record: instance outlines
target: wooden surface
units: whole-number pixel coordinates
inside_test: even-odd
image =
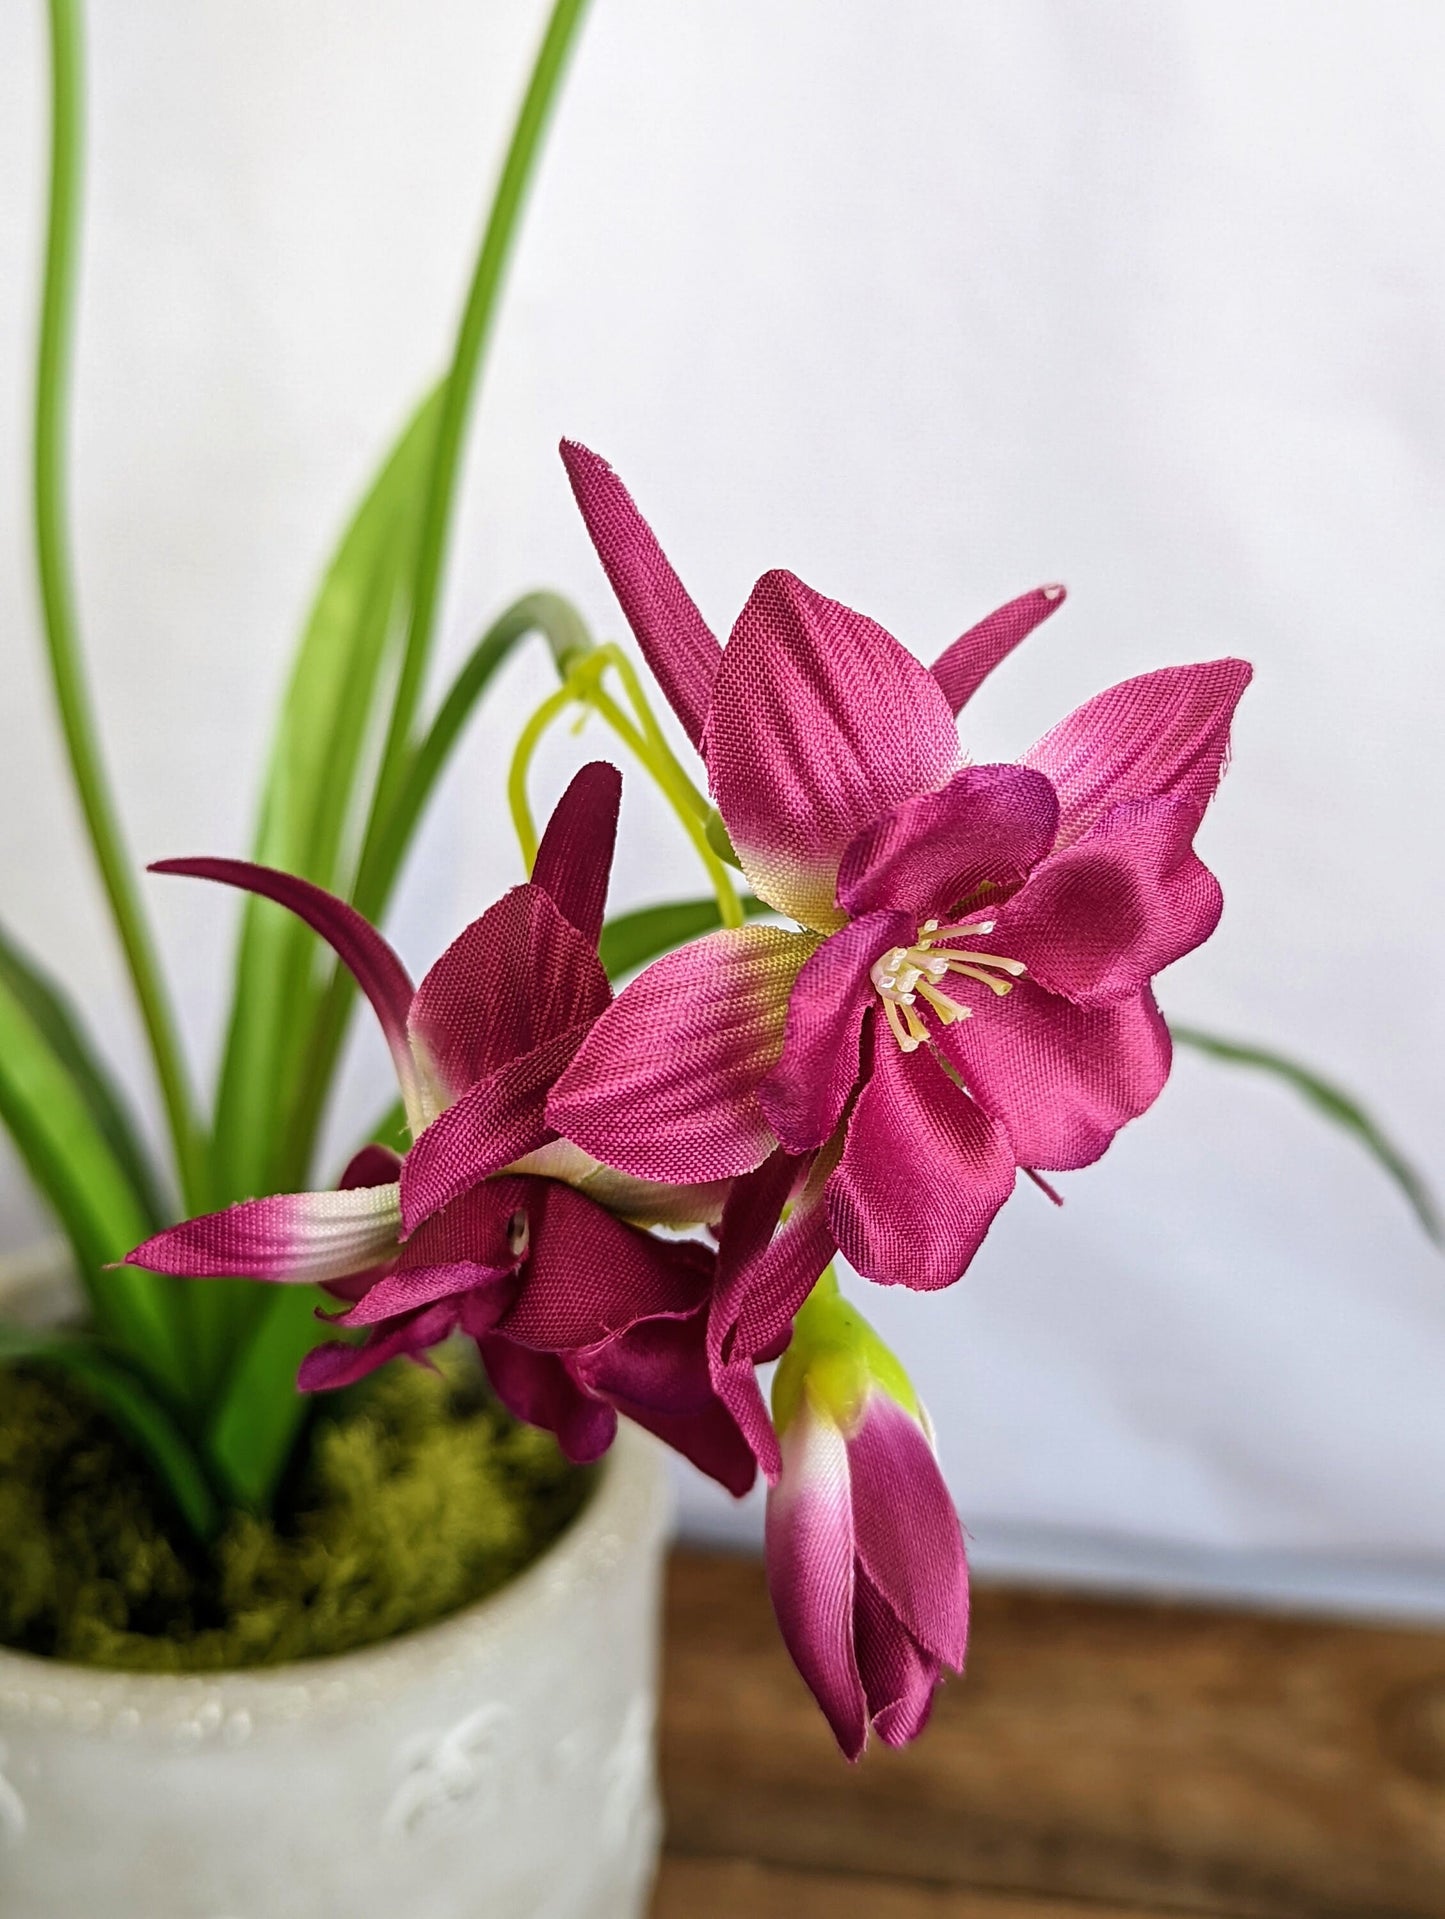
[[[1196,1607],[1130,1604],[989,1587],[976,1593],[968,1677],[945,1687],[928,1733],[904,1754],[873,1747],[856,1770],[842,1762],[775,1635],[760,1566],[745,1558],[686,1552],[672,1566],[663,1722],[663,1766],[671,1854],[659,1894],[658,1919],[807,1919],[814,1913],[854,1919],[1139,1919],[1184,1912],[1234,1919],[1445,1919],[1445,1633],[1371,1628]]]

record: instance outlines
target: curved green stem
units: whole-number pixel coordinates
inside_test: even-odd
[[[435,628],[447,542],[466,427],[524,200],[552,107],[588,0],[556,0],[518,117],[471,280],[448,376],[418,547],[408,633],[376,790],[373,819],[382,819],[391,810],[405,763]]]
[[[167,1115],[184,1199],[193,1210],[205,1204],[205,1142],[194,1106],[178,1034],[105,774],[83,669],[67,513],[67,431],[81,189],[83,56],[80,0],[49,0],[52,71],[51,175],[36,380],[34,426],[34,508],[36,551],[47,651],[72,777],[148,1038]]]

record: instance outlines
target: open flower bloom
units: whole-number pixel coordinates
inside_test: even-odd
[[[719,646],[611,468],[582,447],[563,449],[590,533],[651,667],[706,763],[711,790],[745,873],[760,897],[798,927],[756,926],[707,935],[651,965],[602,1014],[552,1092],[550,1121],[595,1157],[634,1176],[687,1182],[748,1176],[781,1151],[789,1179],[758,1175],[778,1202],[797,1201],[787,1227],[727,1284],[718,1352],[758,1356],[784,1336],[793,1311],[835,1250],[875,1281],[934,1289],[961,1275],[1014,1182],[1016,1169],[1074,1169],[1098,1159],[1119,1127],[1151,1105],[1170,1070],[1170,1039],[1149,987],[1153,975],[1208,937],[1222,910],[1218,885],[1192,851],[1193,836],[1224,765],[1231,717],[1250,670],[1234,659],[1147,673],[1092,698],[1010,765],[965,764],[954,715],[992,666],[1057,604],[1061,588],[1023,596],[956,641],[929,671],[878,625],[779,571],[760,579],[723,649]]]
[[[718,1217],[724,1184],[672,1190],[613,1174],[557,1136],[544,1117],[548,1090],[612,995],[597,955],[621,786],[615,768],[597,762],[579,772],[552,816],[529,883],[515,888],[462,933],[415,990],[398,956],[351,907],[303,881],[235,860],[166,861],[160,870],[204,876],[260,893],[290,907],[330,942],[370,999],[390,1045],[416,1141],[404,1159],[376,1145],[356,1156],[337,1191],[262,1197],[167,1229],[130,1253],[129,1262],[162,1273],[321,1284],[349,1305],[341,1323],[369,1329],[366,1345],[324,1345],[305,1362],[300,1383],[310,1389],[344,1384],[399,1353],[417,1356],[458,1329],[475,1338],[497,1394],[518,1416],[551,1429],[573,1459],[595,1459],[611,1441],[619,1410],[645,1425],[738,1492],[753,1479],[752,1455],[711,1388],[704,1346],[714,1255],[696,1242],[661,1239],[644,1229],[654,1221],[683,1225]]]
[[[858,1759],[871,1725],[886,1744],[899,1747],[917,1736],[927,1722],[942,1670],[963,1670],[968,1624],[968,1580],[962,1531],[935,1458],[923,1412],[900,1365],[846,1301],[820,1289],[800,1312],[794,1341],[778,1370],[773,1399],[783,1454],[782,1479],[769,1492],[766,1523],[767,1575],[775,1612],[788,1650],[820,1705],[845,1756]]]

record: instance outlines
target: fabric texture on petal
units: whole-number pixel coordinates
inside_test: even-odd
[[[1223,911],[1220,885],[1192,849],[1199,816],[1192,805],[1171,799],[1126,803],[1105,814],[1086,834],[1044,862],[1025,887],[997,912],[995,931],[988,943],[1025,964],[1034,983],[1081,1005],[1102,1005],[1137,993],[1158,972],[1209,938]]]
[[[430,970],[417,991],[410,1015],[410,1029],[419,1052],[429,1061],[452,1100],[511,1060],[583,1021],[593,1019],[608,1005],[612,994],[594,947],[560,911],[542,887],[528,883],[514,888],[464,930]]]
[[[356,1151],[337,1183],[339,1190],[379,1186],[398,1183],[403,1162],[402,1156],[393,1149],[379,1143],[371,1143]]]
[[[401,1179],[402,1216],[408,1232],[480,1181],[544,1147],[553,1136],[546,1119],[547,1096],[591,1029],[585,1021],[550,1037],[530,1051],[504,1063],[465,1092],[421,1133],[404,1162]]]
[[[703,746],[713,793],[743,867],[756,892],[775,908],[820,931],[835,931],[845,917],[834,904],[838,862],[855,835],[908,798],[942,785],[958,767],[960,756],[953,716],[935,678],[880,625],[808,588],[788,572],[771,572],[760,579],[730,636],[713,690]]]
[[[500,1329],[509,1339],[532,1347],[561,1351],[595,1346],[649,1317],[693,1313],[707,1300],[714,1260],[707,1248],[690,1241],[666,1241],[629,1227],[571,1188],[552,1182],[535,1182],[528,1210],[530,1245],[521,1295]]]
[[[197,1278],[238,1277],[293,1283],[319,1283],[383,1265],[396,1255],[402,1225],[398,1187],[389,1185],[323,1192],[278,1195],[239,1203],[223,1211],[187,1220],[156,1235],[128,1254],[125,1262],[158,1273]]]
[[[407,970],[384,937],[352,906],[308,881],[249,861],[204,857],[165,860],[151,864],[150,872],[203,878],[270,899],[296,915],[332,947],[372,1005],[388,1045],[409,1113],[414,1117],[422,1108],[422,1089],[416,1061],[408,1041],[407,1018],[414,991]]]
[[[840,1250],[861,1275],[880,1282],[930,1291],[955,1282],[967,1267],[1015,1182],[1015,1156],[1004,1129],[953,1083],[927,1047],[906,1056],[888,1035],[878,1036],[872,1068],[850,1116],[843,1156],[826,1189],[830,1220]]]
[[[458,1314],[455,1302],[445,1301],[393,1320],[375,1330],[367,1340],[359,1344],[331,1341],[314,1348],[303,1361],[297,1377],[298,1390],[307,1393],[336,1390],[353,1384],[397,1357],[422,1358],[429,1349],[445,1341],[456,1329]]]
[[[768,1586],[778,1624],[789,1653],[818,1702],[845,1757],[856,1761],[867,1740],[867,1705],[853,1647],[855,1571],[847,1448],[839,1429],[805,1407],[783,1436],[783,1477],[769,1494],[765,1527],[765,1546]]]
[[[1058,793],[1061,810],[1059,846],[1076,841],[1107,809],[1131,800],[1162,798],[1180,799],[1202,813],[1217,787],[1226,762],[1232,715],[1253,674],[1246,662],[1225,658],[1204,663],[1162,669],[1116,684],[1080,706],[1021,756],[1022,763],[1046,774]]]
[[[949,645],[933,664],[932,670],[954,714],[958,714],[992,670],[1065,601],[1067,591],[1060,585],[1050,584],[1024,594],[993,612]]]
[[[929,1720],[940,1674],[938,1661],[919,1647],[898,1619],[861,1564],[855,1574],[854,1638],[855,1653],[866,1696],[868,1714],[874,1729],[887,1746],[902,1747],[918,1736]]]
[[[1019,1162],[1046,1171],[1074,1170],[1095,1162],[1103,1153],[1120,1127],[1150,1107],[1168,1078],[1172,1048],[1167,1027],[1149,991],[1101,1007],[1081,1008],[1023,979],[1005,1000],[983,1004],[982,992],[975,996],[978,1016],[946,1028],[937,1041],[977,1101],[1006,1128]]]
[[[966,767],[938,790],[909,799],[859,834],[848,846],[838,872],[838,899],[855,916],[886,909],[908,910],[918,920],[971,900],[973,895],[1014,889],[1053,845],[1058,821],[1058,803],[1048,779],[1029,769],[1005,764]],[[974,900],[970,910],[988,902]],[[903,944],[912,944],[911,930]]]
[[[622,785],[621,773],[606,761],[586,764],[575,775],[553,811],[538,848],[530,878],[592,947],[596,947],[602,928],[616,836]]]
[[[561,452],[575,496],[595,548],[650,669],[695,747],[700,744],[708,704],[722,649],[617,475],[606,461],[580,444],[563,440]]]
[[[547,1103],[549,1124],[593,1157],[636,1178],[689,1183],[729,1178],[761,1164],[776,1143],[758,1100],[759,1083],[781,1054],[788,994],[817,940],[779,927],[758,926],[707,934],[650,965],[599,1018]]]
[[[759,1100],[768,1122],[787,1151],[798,1154],[819,1147],[835,1130],[858,1077],[864,1015],[877,1001],[869,969],[891,947],[913,943],[917,923],[909,914],[873,911],[830,936],[808,959],[799,973],[788,1002],[783,1050],[777,1063],[759,1085]]]
[[[848,1437],[856,1550],[862,1567],[893,1613],[923,1649],[956,1671],[963,1670],[968,1626],[968,1579],[962,1529],[927,1436],[914,1418],[884,1392],[873,1391],[858,1429]]]

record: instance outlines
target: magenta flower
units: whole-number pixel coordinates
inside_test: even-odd
[[[167,1229],[130,1253],[128,1261],[157,1272],[321,1284],[349,1306],[340,1323],[369,1331],[365,1345],[325,1344],[304,1363],[300,1382],[308,1391],[345,1384],[400,1353],[416,1357],[458,1329],[475,1339],[498,1396],[520,1417],[553,1430],[570,1458],[593,1460],[610,1445],[619,1412],[636,1419],[737,1492],[752,1482],[753,1457],[711,1386],[704,1343],[715,1261],[709,1248],[648,1233],[650,1223],[688,1224],[718,1218],[726,1189],[722,1182],[669,1190],[613,1173],[557,1135],[544,1117],[548,1090],[612,995],[597,955],[621,786],[616,770],[599,762],[580,771],[552,816],[529,883],[515,888],[455,940],[416,990],[389,944],[348,906],[305,882],[239,861],[166,861],[159,870],[204,876],[266,895],[295,911],[331,943],[371,1000],[391,1048],[416,1140],[404,1159],[377,1145],[363,1149],[335,1191],[259,1198]]]
[[[836,1248],[868,1278],[930,1289],[963,1272],[1014,1182],[1016,1169],[1082,1168],[1157,1097],[1170,1067],[1170,1037],[1150,991],[1153,975],[1206,939],[1220,917],[1220,888],[1192,851],[1193,835],[1223,768],[1231,716],[1250,670],[1236,659],[1166,669],[1119,684],[1089,701],[1026,752],[1018,764],[966,765],[954,715],[992,667],[1059,602],[1061,588],[1023,596],[956,641],[929,671],[878,625],[778,571],[760,579],[723,649],[714,638],[611,468],[579,446],[563,450],[592,537],[649,663],[706,763],[712,794],[755,892],[799,927],[757,926],[705,936],[648,967],[597,1021],[549,1099],[550,1121],[596,1158],[637,1177],[691,1182],[749,1175],[781,1150],[785,1166],[757,1177],[779,1207],[805,1178],[786,1231],[737,1271],[720,1306],[719,1351],[756,1357],[782,1340],[794,1309]]]
[[[795,1342],[777,1373],[774,1401],[783,1454],[782,1479],[768,1492],[766,1554],[769,1588],[783,1639],[848,1759],[858,1759],[871,1725],[886,1744],[901,1747],[923,1731],[943,1669],[963,1670],[968,1626],[968,1579],[962,1531],[935,1459],[924,1415],[901,1367],[856,1313],[834,1294],[819,1293],[800,1312]]]

